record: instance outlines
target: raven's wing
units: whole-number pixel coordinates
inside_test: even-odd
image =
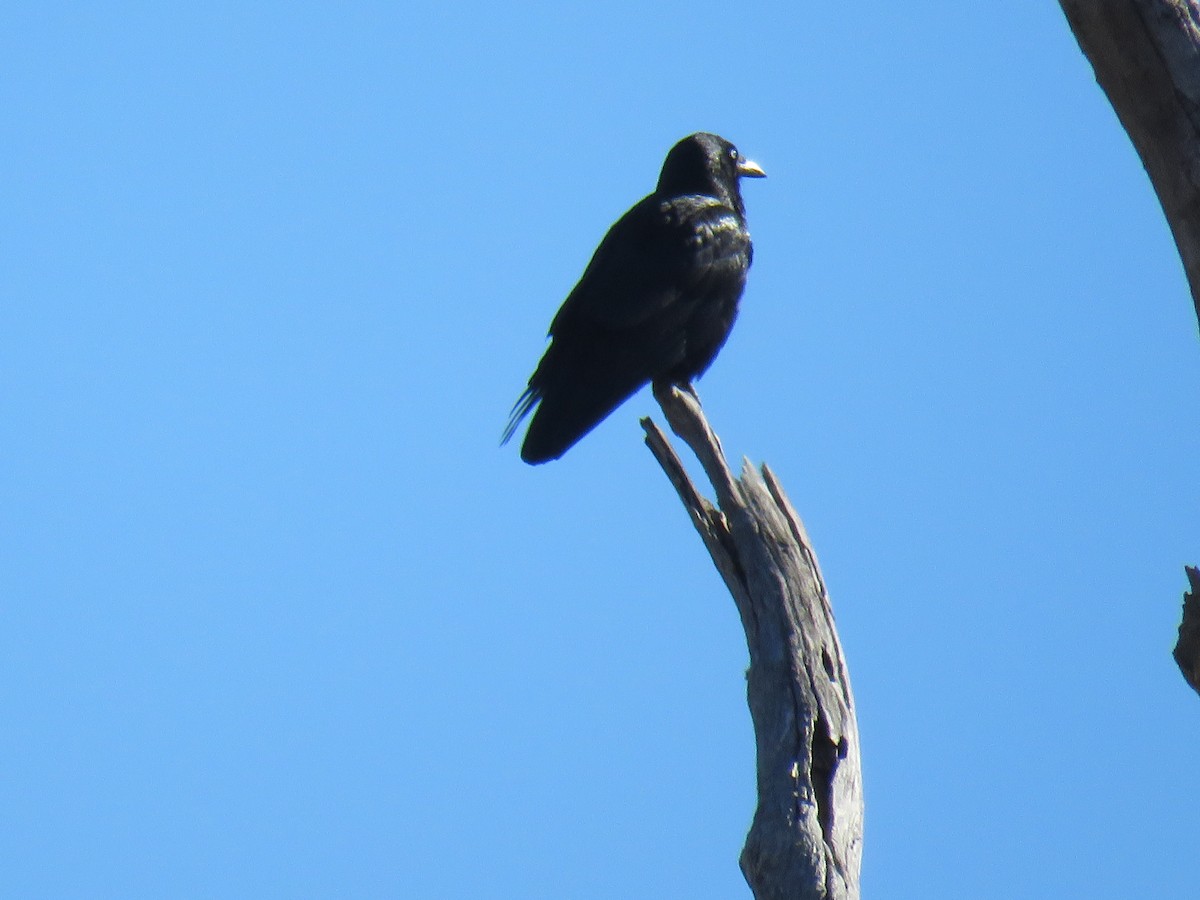
[[[712,197],[689,195],[666,200],[650,195],[625,214],[607,233],[584,273],[550,325],[552,341],[510,417],[504,440],[511,436],[522,418],[537,406],[522,448],[522,459],[532,463],[558,458],[650,379],[680,364],[686,351],[686,324],[697,303],[703,303],[713,285],[738,281],[737,294],[750,261],[751,245],[742,218],[731,208]]]
[[[650,195],[632,208],[609,229],[581,277],[551,324],[550,335],[555,336],[568,329],[590,323],[613,329],[631,329],[691,297],[701,295],[703,284],[735,270],[744,273],[749,266],[752,250],[744,222],[733,209],[711,196],[687,195],[666,200]]]

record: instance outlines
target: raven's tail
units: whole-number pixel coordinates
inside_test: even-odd
[[[601,422],[638,387],[637,386],[615,397],[610,395],[548,395],[542,398],[533,416],[521,450],[521,458],[528,464],[538,464],[559,458]]]
[[[510,413],[509,419],[502,434],[501,441],[501,446],[506,445],[512,437],[520,423],[539,400],[541,395],[531,385],[518,399]]]
[[[521,459],[530,464],[540,464],[560,457],[649,380],[641,375],[638,367],[627,364],[610,350],[606,352],[596,345],[587,349],[576,347],[567,352],[552,344],[540,363],[526,390],[514,406],[504,433],[505,442],[510,438],[523,418],[533,409],[533,415],[521,449]]]

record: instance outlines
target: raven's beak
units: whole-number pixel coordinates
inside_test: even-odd
[[[738,160],[737,171],[739,177],[753,177],[758,178],[767,177],[765,172],[757,163],[748,159],[742,158]]]

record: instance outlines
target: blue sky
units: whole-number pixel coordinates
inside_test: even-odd
[[[696,129],[725,134],[770,173],[744,189],[757,253],[738,328],[698,390],[729,453],[771,463],[808,525],[831,590],[858,702],[867,800],[864,883],[868,897],[1192,897],[1200,703],[1170,661],[1186,563],[1200,563],[1197,323],[1171,238],[1141,166],[1053,3],[873,5],[666,3],[657,5],[315,4],[16,4],[0,15],[0,468],[0,892],[14,896],[597,898],[749,896],[735,863],[753,808],[753,740],[744,700],[745,648],[734,607],[636,425],[653,400],[641,393],[556,464],[530,469],[497,437],[543,346],[546,327],[610,222],[652,187],[666,149]]]

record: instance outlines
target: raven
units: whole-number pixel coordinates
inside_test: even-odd
[[[711,133],[696,133],[678,142],[667,155],[655,191],[636,204],[615,223],[604,237],[579,281],[556,314],[549,329],[550,344],[511,413],[501,443],[507,443],[524,417],[536,407],[521,449],[521,459],[533,465],[557,459],[642,386],[651,381],[687,386],[708,368],[730,334],[753,255],[738,178],[766,176],[764,171],[726,140]]]

